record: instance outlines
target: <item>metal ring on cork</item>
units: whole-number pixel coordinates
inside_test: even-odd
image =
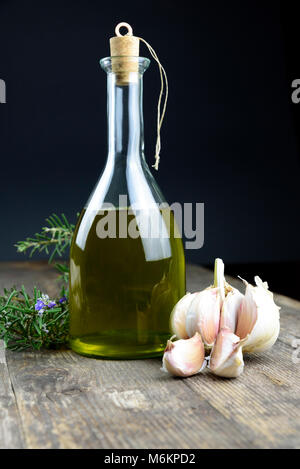
[[[120,37],[127,36],[133,36],[133,32],[132,28],[129,24],[125,22],[121,22],[116,26],[115,31],[116,36]],[[120,32],[120,28],[123,28],[121,27],[127,28],[127,33],[123,35]]]

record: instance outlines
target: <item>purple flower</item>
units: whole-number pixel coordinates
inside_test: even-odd
[[[59,299],[59,303],[63,303],[67,301],[67,300],[66,296],[63,296],[63,297]]]
[[[46,308],[51,309],[55,307],[56,305],[56,303],[50,299],[48,295],[43,294],[40,298],[38,298],[36,303],[35,305],[35,309],[38,313],[39,316],[42,316]]]
[[[39,299],[35,305],[35,310],[39,312],[43,313],[44,309],[46,306],[44,302],[40,299]]]

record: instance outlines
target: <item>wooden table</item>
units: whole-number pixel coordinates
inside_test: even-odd
[[[172,378],[160,371],[160,360],[112,361],[84,358],[70,351],[18,352],[0,351],[0,448],[147,448],[300,448],[300,395],[299,390],[300,354],[295,347],[300,347],[300,303],[276,294],[276,301],[281,307],[281,333],[278,341],[269,353],[247,357],[244,374],[238,380],[226,380],[215,377],[207,371],[200,375],[183,380]],[[55,294],[55,273],[46,263],[0,263],[0,287],[24,283],[28,289],[35,283],[51,295]],[[188,266],[188,291],[199,290],[211,283],[212,276],[210,272],[197,266]]]

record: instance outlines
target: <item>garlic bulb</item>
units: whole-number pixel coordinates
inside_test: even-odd
[[[173,309],[170,320],[171,328],[172,332],[180,339],[185,339],[189,338],[186,329],[186,312],[188,308],[196,294],[196,293],[190,294],[192,293],[188,293],[180,299]]]
[[[204,350],[204,346],[200,334],[196,333],[192,338],[184,340],[183,339],[173,342],[169,339],[164,353],[162,370],[169,373],[174,376],[186,377],[194,375],[200,372],[206,365]]]
[[[243,343],[238,336],[234,334],[227,328],[223,328],[219,333],[211,353],[209,365],[210,370],[216,375],[227,378],[235,378],[241,375],[244,368],[244,364],[242,352],[242,345]]]
[[[244,370],[243,352],[261,352],[270,349],[278,338],[280,327],[279,307],[274,303],[273,295],[268,289],[267,283],[262,281],[259,277],[255,277],[256,286],[252,286],[243,280],[246,286],[246,291],[244,295],[227,283],[224,276],[224,262],[220,259],[215,260],[214,285],[200,292],[185,295],[175,306],[171,314],[171,327],[173,332],[180,340],[175,342],[169,341],[165,350],[163,360],[163,370],[168,372],[175,376],[187,377],[199,372],[205,364],[205,349],[212,349],[210,359],[210,370],[216,375],[228,378],[238,377]]]
[[[246,292],[239,311],[237,324],[236,333],[241,339],[246,339],[243,348],[245,352],[262,352],[271,348],[276,341],[278,337],[280,329],[280,321],[279,308],[274,302],[273,295],[268,289],[268,284],[256,276],[255,279],[256,287],[243,280],[246,285]]]
[[[226,296],[224,300],[221,312],[220,325],[220,329],[227,327],[233,334],[236,330],[238,316],[238,312],[241,306],[241,304],[244,298],[244,295],[240,293],[237,289],[231,287]]]
[[[196,294],[189,306],[186,313],[186,330],[189,337],[193,337],[196,332],[199,332],[206,347],[211,348],[213,345],[219,330],[220,319],[221,299],[219,292],[219,288],[209,288]]]

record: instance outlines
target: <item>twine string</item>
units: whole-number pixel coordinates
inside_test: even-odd
[[[157,63],[159,68],[160,77],[161,83],[161,87],[158,101],[157,110],[157,135],[155,153],[155,163],[152,167],[158,170],[160,160],[161,142],[161,129],[163,121],[165,116],[169,91],[167,75],[165,70],[160,61],[155,51],[149,43],[141,37],[137,38],[144,43],[147,47],[151,55]],[[161,112],[162,99],[164,92],[165,88],[165,95],[163,107]]]
[[[157,110],[157,135],[155,151],[155,163],[152,167],[158,170],[160,158],[161,144],[161,129],[162,125],[165,115],[167,104],[169,89],[168,85],[168,81],[166,72],[159,59],[155,51],[152,47],[147,41],[140,37],[137,38],[144,43],[147,47],[151,55],[157,63],[159,68],[160,77],[161,83],[161,87],[158,101]],[[121,22],[116,26],[115,30],[116,36],[122,37],[123,36],[120,31],[122,27],[127,29],[125,36],[133,36],[133,32],[132,28],[129,24],[125,22]],[[161,112],[162,99],[164,92],[165,89],[165,97],[163,107]]]

